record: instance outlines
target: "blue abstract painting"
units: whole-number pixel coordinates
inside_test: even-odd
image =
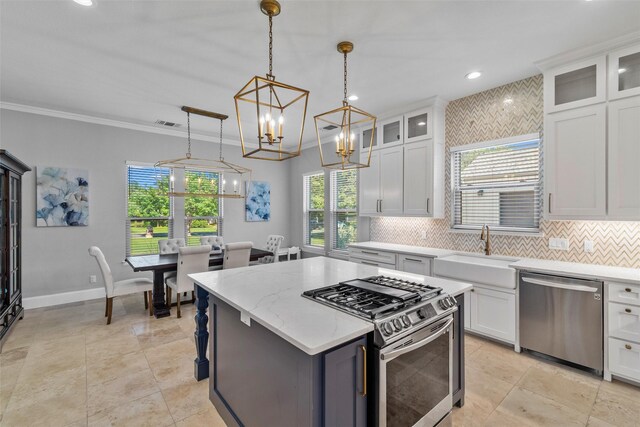
[[[88,171],[83,169],[62,168],[54,167],[37,167],[37,175],[36,182],[37,188],[36,225],[40,227],[61,226],[87,226],[89,215],[89,196]]]
[[[256,181],[246,182],[246,201],[245,205],[246,221],[250,222],[263,221],[269,221],[270,217],[270,184],[267,182]]]

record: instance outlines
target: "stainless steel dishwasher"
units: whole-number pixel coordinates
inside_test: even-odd
[[[603,282],[525,272],[521,272],[519,283],[519,313],[520,343],[521,347],[596,370],[600,375],[603,370],[603,305],[602,298]]]

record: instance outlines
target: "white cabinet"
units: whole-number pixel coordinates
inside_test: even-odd
[[[364,152],[368,152],[370,144],[374,144],[372,150],[374,150],[378,147],[377,140],[377,127],[375,128],[366,128],[361,130],[360,135],[360,143],[359,145],[361,153]]]
[[[370,159],[370,167],[359,169],[359,202],[358,206],[359,210],[359,215],[374,215],[379,213],[380,187],[380,151],[372,151]]]
[[[608,367],[608,373],[635,381],[640,383],[640,285],[624,283],[609,282],[605,284],[608,288],[607,325],[605,341],[607,345]],[[611,375],[605,375],[609,380]]]
[[[544,85],[545,111],[549,113],[598,103],[606,101],[606,56],[599,56],[557,67],[544,73]]]
[[[399,116],[380,122],[378,138],[378,147],[383,148],[404,144],[403,120],[403,116]]]
[[[609,336],[640,343],[640,307],[614,303],[608,305],[608,322]]]
[[[620,375],[636,381],[640,381],[640,344],[616,339],[614,338],[609,338],[608,343],[608,347],[609,369],[612,374],[616,375]]]
[[[470,330],[511,343],[515,343],[516,312],[515,307],[515,294],[513,293],[499,291],[478,286],[475,286],[470,293],[470,305],[469,309],[470,315]]]
[[[609,183],[608,205],[609,211],[609,219],[626,220],[640,220],[640,96],[619,100],[609,103],[608,173]]]
[[[601,104],[547,115],[545,126],[545,186],[547,207],[546,214],[549,219],[604,219],[606,215],[606,114],[606,105]]]
[[[640,285],[622,283],[608,282],[608,295],[609,301],[640,306]]]
[[[631,96],[640,95],[640,45],[634,45],[609,53],[609,60],[608,83],[608,96],[610,100]]]
[[[379,213],[392,215],[397,214],[402,214],[403,206],[403,146],[384,149],[379,151],[380,159],[379,177],[380,179],[380,192]]]
[[[398,270],[410,273],[419,274],[427,276],[431,276],[431,258],[411,255],[398,254]]]
[[[436,145],[433,139],[405,144],[404,149],[404,181],[405,185],[403,210],[405,215],[417,215],[433,217],[444,217],[444,204],[443,183],[435,184],[435,182],[444,179],[444,172],[440,166],[443,162],[444,154],[444,147],[441,143]]]
[[[404,115],[404,121],[405,143],[415,142],[433,138],[433,107],[429,107],[408,113]]]
[[[371,249],[349,248],[349,261],[365,264],[374,265],[382,267],[396,269],[396,261],[397,255],[393,253]]]

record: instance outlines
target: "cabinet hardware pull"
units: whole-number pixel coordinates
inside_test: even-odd
[[[631,309],[627,308],[625,308],[625,312],[627,313],[631,313]]]
[[[362,350],[363,354],[363,390],[361,393],[361,397],[366,397],[367,393],[367,351],[365,346],[364,345],[360,345],[360,349]]]
[[[549,193],[548,198],[548,212],[551,213],[551,203],[552,193]]]
[[[380,254],[376,252],[366,251],[363,250],[362,253],[365,254],[374,255],[378,256]]]
[[[415,262],[422,263],[422,260],[409,258],[405,258],[405,261],[410,261]]]
[[[380,264],[365,261],[361,261],[362,264],[364,264],[378,267],[379,265]]]
[[[626,293],[627,292],[631,292],[632,291],[631,288],[625,288]]]
[[[427,198],[426,205],[426,212],[429,213],[429,204],[430,198]]]
[[[473,288],[469,291],[474,292],[475,292],[475,288],[474,290]]]
[[[625,348],[628,350],[631,350],[632,349],[631,345],[627,344],[625,344]]]
[[[381,198],[380,203],[380,213],[382,213],[382,201],[383,201]]]

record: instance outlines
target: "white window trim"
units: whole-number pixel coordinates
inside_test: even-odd
[[[540,158],[543,158],[543,142],[539,132],[514,136],[494,140],[484,141],[456,146],[449,149],[450,169],[449,173],[450,183],[451,206],[450,213],[450,227],[448,232],[453,233],[467,233],[474,234],[481,230],[483,226],[475,225],[455,225],[455,210],[453,205],[455,196],[455,184],[453,163],[455,154],[460,152],[504,145],[535,140],[539,140]],[[499,235],[505,235],[539,237],[543,237],[544,235],[540,228],[522,228],[508,227],[490,226],[492,234]],[[544,194],[543,186],[544,182],[542,160],[539,165],[540,187],[541,194]],[[540,219],[542,221],[542,214]]]
[[[186,209],[184,205],[184,197],[180,197],[183,201],[183,207],[182,211],[185,212],[183,220],[183,233],[186,245],[188,246],[188,221],[191,220],[205,219],[208,220],[216,220],[218,224],[218,231],[216,235],[221,237],[223,236],[224,208],[224,197],[218,197],[218,205],[219,209],[218,216],[199,216],[191,217],[186,215]],[[220,182],[224,180],[224,173],[218,173]],[[198,168],[189,168],[184,170],[198,171]],[[174,196],[172,199],[176,197]]]
[[[302,246],[303,250],[312,253],[324,255],[326,254],[327,241],[326,224],[326,216],[327,208],[326,197],[327,193],[326,176],[325,170],[315,170],[317,171],[307,172],[302,174],[303,180],[303,242]],[[325,216],[325,244],[323,247],[312,245],[306,243],[306,237],[308,234],[308,212],[323,212]],[[308,205],[309,195],[306,188],[305,182],[308,177],[318,175],[322,175],[325,181],[325,185],[324,206],[322,210],[316,209],[308,210]]]
[[[337,213],[354,213],[358,218],[359,212],[359,206],[356,206],[356,210],[348,209],[340,209],[336,208],[337,200],[334,196],[333,188],[334,182],[334,175],[342,170],[331,170],[329,174],[329,179],[330,183],[329,188],[330,223],[329,241],[328,245],[329,249],[329,255],[335,255],[336,258],[343,258],[348,252],[348,247],[343,249],[333,247],[334,240],[337,241],[337,230]],[[357,183],[356,188],[356,204],[358,200],[358,189],[359,185]],[[359,183],[359,175],[356,170],[357,175],[356,179]],[[325,238],[327,237],[325,232]]]

